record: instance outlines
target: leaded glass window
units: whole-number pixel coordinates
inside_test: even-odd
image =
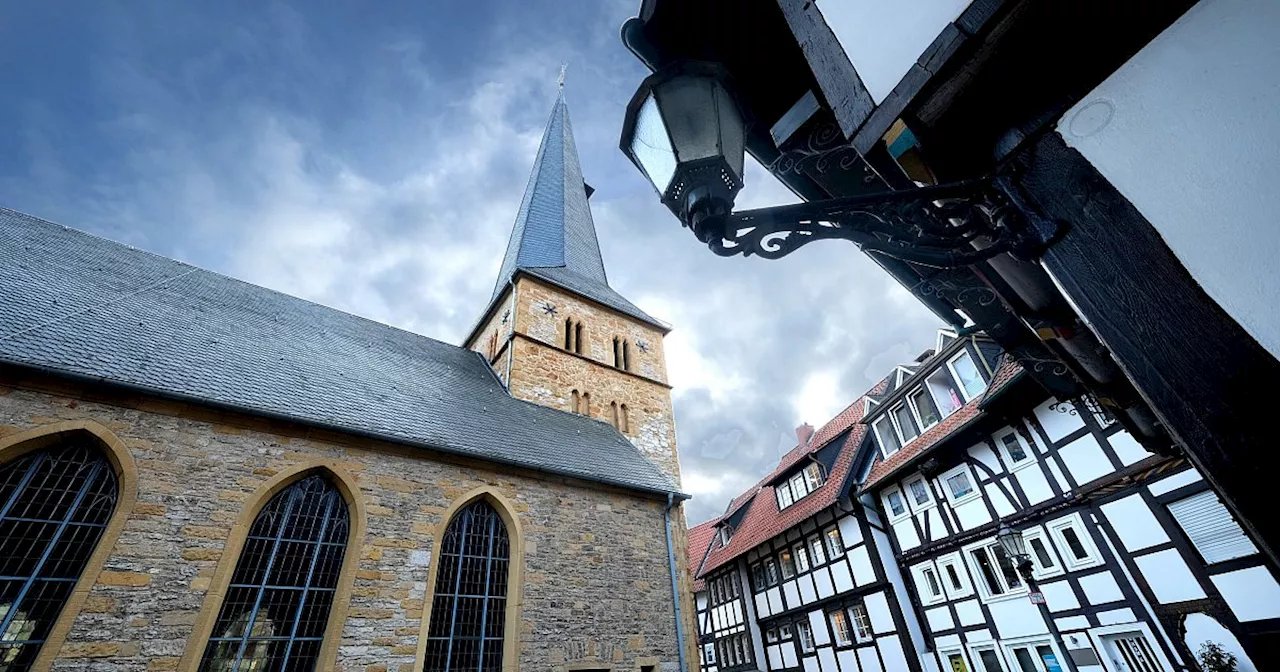
[[[200,666],[201,672],[260,672],[286,670],[303,672],[315,669],[339,579],[349,534],[348,505],[338,490],[325,477],[314,475],[301,479],[275,495],[256,516],[238,560]]]
[[[431,672],[498,671],[502,669],[510,549],[507,528],[497,512],[487,501],[479,500],[462,509],[450,522],[441,540],[424,669]]]
[[[55,447],[25,455],[0,466],[0,671],[23,672],[29,669],[96,547],[115,508],[118,495],[117,477],[102,451],[80,442],[67,442]]]

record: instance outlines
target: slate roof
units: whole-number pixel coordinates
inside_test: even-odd
[[[609,424],[512,398],[482,359],[470,351],[9,210],[0,211],[0,361],[83,379],[102,381],[153,394],[309,424],[443,452],[656,493],[675,493],[676,485]]]
[[[555,103],[540,145],[494,288],[487,315],[517,271],[523,271],[666,331],[669,325],[649,315],[624,298],[609,286],[589,205],[566,103],[562,92]]]

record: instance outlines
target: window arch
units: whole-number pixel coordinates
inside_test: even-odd
[[[503,669],[504,646],[506,637],[512,546],[506,523],[488,499],[478,498],[460,509],[449,522],[441,538],[435,576],[430,619],[426,640],[425,669],[434,672],[474,671],[493,672]]]
[[[615,428],[621,430],[621,424],[619,412],[619,404],[615,401],[611,403],[611,422]]]
[[[341,492],[324,475],[312,474],[298,480],[276,493],[254,518],[240,552],[201,659],[200,672],[245,672],[262,669],[312,670],[318,665],[343,566],[351,528],[349,507]]]
[[[104,449],[84,432],[48,436],[34,448],[0,465],[0,541],[15,540],[0,545],[0,576],[4,576],[0,620],[0,633],[6,633],[0,645],[0,669],[20,671],[31,669],[44,645],[53,640],[52,652],[59,648],[71,623],[58,618],[67,605],[75,601],[71,612],[77,611],[84,599],[74,600],[73,595],[87,570],[95,577],[105,557],[97,548],[105,536],[111,544],[119,533],[119,518],[113,517],[121,497],[121,483]],[[53,427],[40,432],[49,435]]]
[[[589,417],[591,414],[591,396],[589,392],[584,392],[581,396],[581,402],[580,413]]]
[[[574,340],[573,341],[574,324],[572,318],[566,318],[565,322],[564,337],[564,348],[567,352],[573,350],[573,346]]]

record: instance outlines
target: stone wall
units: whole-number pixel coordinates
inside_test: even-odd
[[[345,618],[337,669],[379,672],[414,669],[434,537],[446,508],[475,487],[492,486],[512,503],[524,533],[525,559],[520,634],[520,669],[565,671],[570,664],[595,661],[620,672],[655,663],[670,670],[677,658],[663,520],[664,502],[572,481],[503,473],[482,465],[441,461],[424,452],[341,435],[333,435],[156,400],[114,399],[87,401],[79,390],[64,388],[57,394],[0,386],[0,437],[62,420],[90,419],[106,427],[126,445],[138,468],[138,498],[99,578],[74,622],[53,669],[104,670],[175,670],[187,644],[231,527],[258,488],[279,471],[320,457],[333,459],[354,478],[367,512],[367,532],[359,544],[359,559],[348,613],[334,615]],[[676,529],[683,541],[683,520]]]
[[[509,287],[503,290],[502,294],[485,323],[474,335],[466,347],[484,356],[505,383],[507,374],[506,365],[506,350],[516,321],[513,313],[512,292]]]

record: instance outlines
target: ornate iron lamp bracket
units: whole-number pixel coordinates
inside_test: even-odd
[[[753,255],[776,260],[813,241],[831,239],[849,240],[865,251],[928,267],[953,268],[973,265],[1007,252],[1024,259],[1034,259],[1057,235],[1059,225],[1045,222],[1025,205],[1009,177],[1000,176],[907,190],[743,211],[728,216],[724,238],[713,239],[708,245],[718,256]],[[1046,239],[1038,231],[1052,232]]]

